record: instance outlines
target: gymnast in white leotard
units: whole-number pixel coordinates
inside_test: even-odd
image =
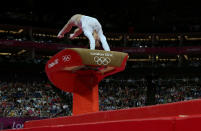
[[[58,34],[58,36],[56,37],[61,38],[65,36],[63,35],[67,33],[71,30],[72,26],[76,26],[78,27],[74,32],[73,34],[70,34],[70,38],[73,39],[79,35],[83,32],[85,36],[89,39],[90,43],[90,49],[95,50],[96,42],[98,45],[100,40],[101,41],[103,49],[106,51],[110,51],[110,48],[107,42],[105,35],[103,34],[102,27],[98,20],[97,19],[92,17],[79,14],[75,14],[77,15],[72,16],[70,20],[68,22]]]

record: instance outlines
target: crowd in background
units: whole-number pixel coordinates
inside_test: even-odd
[[[23,75],[15,74],[16,76],[7,80],[1,76],[0,85],[0,116],[7,117],[24,117],[29,116],[48,117],[56,117],[61,116],[72,115],[72,94],[64,92],[56,88],[47,81],[47,78],[39,78],[45,80],[41,81],[28,75],[24,76]],[[132,67],[130,63],[125,71],[112,76],[108,77],[102,81],[99,85],[99,96],[100,110],[113,110],[130,108],[134,107],[138,107],[147,106],[146,102],[147,100],[147,91],[150,86],[147,79],[145,75],[139,75],[139,72],[135,72],[135,70],[140,68]],[[176,76],[175,74],[170,74],[163,76],[163,75],[152,78],[152,85],[155,91],[155,99],[153,104],[162,104],[174,102],[201,98],[201,79],[200,75],[195,74],[190,76],[190,74],[180,75]],[[20,77],[23,77],[23,82],[22,80]]]
[[[49,118],[54,117],[58,114],[61,115],[71,115],[71,110],[67,104],[62,100],[58,93],[56,93],[53,87],[49,84],[43,81],[34,81],[30,82],[23,81],[25,82],[14,81],[16,82],[8,81],[0,81],[0,116],[3,117],[47,117]]]
[[[125,77],[122,77],[122,78],[118,80],[114,79],[106,79],[101,85],[99,89],[100,97],[100,106],[101,110],[112,110],[129,108],[134,107],[139,107],[146,106],[146,101],[147,91],[149,87],[146,78],[134,79],[122,79]],[[201,98],[201,79],[197,77],[193,78],[173,78],[172,77],[165,79],[159,78],[152,81],[156,92],[155,93],[155,104],[162,104],[181,101],[196,99]]]
[[[0,113],[1,117],[24,117],[31,116],[44,117],[48,117],[48,118],[61,116],[72,115],[72,94],[63,92],[60,96],[57,92],[55,92],[53,87],[49,84],[41,82],[6,82],[0,81],[0,97],[1,95],[0,104]],[[100,110],[110,110],[125,109],[135,107],[139,107],[146,106],[146,93],[148,87],[147,82],[145,78],[137,79],[120,79],[106,78],[99,86],[99,92]],[[153,81],[156,90],[155,99],[155,104],[162,104],[181,101],[196,99],[201,98],[201,79],[197,77],[193,78],[189,78],[175,79],[172,78],[164,79],[159,78],[159,79]],[[65,96],[61,98],[61,96]],[[69,99],[63,99],[68,98]]]

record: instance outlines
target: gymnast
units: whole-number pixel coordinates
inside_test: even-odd
[[[89,39],[90,44],[90,48],[91,50],[95,50],[95,46],[96,47],[100,46],[99,41],[101,41],[103,49],[106,51],[110,51],[110,48],[107,42],[105,35],[103,34],[102,27],[98,20],[97,19],[92,17],[79,14],[75,14],[77,15],[73,15],[71,18],[58,34],[57,37],[59,38],[63,38],[66,33],[67,33],[71,30],[73,26],[77,26],[79,28],[75,29],[75,30],[73,34],[70,34],[70,39],[73,39],[78,36],[83,32],[85,36]]]

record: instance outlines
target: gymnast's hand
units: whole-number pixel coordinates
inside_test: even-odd
[[[72,39],[74,39],[74,34],[70,34],[69,38]]]
[[[63,34],[59,34],[58,33],[57,38],[63,38],[65,36]]]

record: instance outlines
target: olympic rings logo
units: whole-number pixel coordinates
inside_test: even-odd
[[[97,65],[108,65],[111,61],[111,59],[107,57],[102,57],[96,56],[95,55],[94,60]]]
[[[63,57],[62,55],[62,59],[65,63],[66,62],[71,60],[71,55],[64,55]]]

